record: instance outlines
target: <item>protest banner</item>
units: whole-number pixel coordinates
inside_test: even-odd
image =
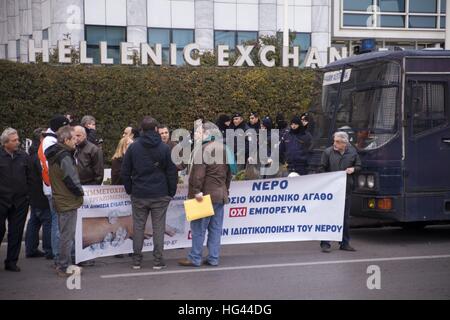
[[[342,171],[287,178],[243,181],[232,181],[230,189],[230,202],[225,206],[222,236],[222,244],[320,240],[340,241],[342,237],[346,186],[346,173]],[[133,227],[131,201],[122,186],[85,186],[84,204],[78,211],[76,235],[76,263],[100,257],[132,252]],[[187,199],[187,185],[178,185],[177,193],[168,208],[166,224],[165,249],[180,248],[187,248],[191,246],[190,227],[185,216],[183,201]],[[144,252],[153,250],[151,220],[149,216],[145,230]]]

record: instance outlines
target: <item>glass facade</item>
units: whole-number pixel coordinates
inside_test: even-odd
[[[381,12],[405,12],[405,0],[379,0],[379,8]]]
[[[436,17],[424,16],[410,16],[409,19],[409,28],[436,28]]]
[[[383,27],[387,27],[404,28],[405,26],[405,18],[404,16],[388,15],[381,15],[380,18],[380,26]]]
[[[373,22],[372,21],[373,17],[372,15],[362,14],[344,14],[344,26],[356,26],[367,27],[371,27]]]
[[[20,40],[16,40],[16,57],[19,61],[20,57]]]
[[[300,66],[304,61],[305,57],[308,50],[311,45],[311,33],[291,32],[290,33],[291,36],[295,36],[292,41],[292,46],[299,46],[300,48],[299,54],[299,58]],[[282,42],[283,34],[282,32],[277,32],[277,37],[280,43]]]
[[[344,0],[343,3],[343,8],[344,10],[353,11],[367,11],[368,8],[373,5],[373,4],[372,0]]]
[[[217,47],[219,45],[228,45],[231,51],[235,50],[236,46],[248,41],[256,41],[258,38],[258,31],[226,31],[218,30],[214,32],[214,47]]]
[[[293,45],[295,46],[299,46],[300,48],[300,63],[301,65],[304,61],[305,57],[308,50],[311,45],[311,34],[309,33],[295,33],[295,37],[293,41]]]
[[[342,20],[342,27],[390,28],[409,29],[434,29],[445,28],[443,20],[445,20],[446,4],[446,0],[356,0],[341,0],[343,10],[341,14]]]
[[[148,43],[152,46],[157,43],[162,44],[162,59],[164,64],[169,64],[169,57],[170,55],[169,50],[171,42],[177,44],[177,65],[184,65],[183,49],[186,45],[190,43],[194,43],[194,29],[174,29],[152,28],[148,28]]]
[[[409,12],[412,13],[436,13],[437,11],[437,0],[429,0],[423,1],[425,0],[409,0]]]
[[[106,26],[99,26],[85,25],[85,37],[87,44],[87,56],[93,58],[94,64],[100,64],[100,56],[99,41],[106,41],[108,45],[107,50],[108,58],[113,58],[114,64],[120,64],[120,42],[126,42],[126,27]]]
[[[44,40],[48,40],[48,27],[46,30],[45,28],[42,32],[42,39]]]

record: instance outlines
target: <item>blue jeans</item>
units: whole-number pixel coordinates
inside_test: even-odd
[[[208,252],[207,261],[212,265],[219,265],[220,246],[224,214],[224,204],[213,204],[214,214],[213,216],[197,220],[191,221],[192,247],[190,252],[188,258],[194,265],[200,266],[202,262],[202,256],[203,242],[204,244],[206,230],[208,230],[208,235],[207,244]]]
[[[59,257],[60,235],[59,231],[58,220],[58,215],[53,205],[52,196],[47,196],[49,203],[51,214],[51,245],[54,257],[55,264],[56,262],[57,264]]]
[[[43,232],[42,233],[42,247],[46,255],[52,255],[51,236],[52,218],[50,209],[42,209],[31,207],[30,219],[28,221],[26,230],[25,239],[26,255],[33,255],[37,251],[39,244],[39,231],[42,225]]]

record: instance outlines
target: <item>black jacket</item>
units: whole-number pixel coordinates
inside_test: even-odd
[[[121,169],[121,176],[126,192],[138,198],[154,198],[166,196],[174,196],[176,192],[178,178],[177,169],[171,158],[171,154],[169,146],[162,142],[159,133],[152,131],[148,131],[136,141],[130,145],[124,157]]]
[[[41,164],[38,157],[37,149],[32,146],[29,151],[30,155],[30,183],[29,187],[30,195],[30,203],[31,207],[42,209],[48,209],[49,205],[48,198],[44,195],[43,191],[42,170]]]
[[[347,175],[347,193],[350,192],[353,186],[353,178],[357,172],[361,170],[361,161],[359,156],[356,150],[352,145],[348,145],[345,151],[342,155],[331,146],[323,151],[321,160],[320,171],[325,172],[342,171],[353,166],[356,169],[352,175]]]
[[[250,155],[250,144],[253,139],[255,139],[256,141],[253,141],[257,143],[257,137],[252,135],[248,132],[246,131],[250,129],[250,127],[244,122],[242,122],[239,126],[235,126],[232,122],[229,128],[234,130],[235,131],[234,142],[234,148],[233,152],[235,156],[236,161],[238,161],[241,154],[244,154],[245,162],[246,164],[248,159]],[[240,140],[244,140],[244,149],[239,149],[238,143],[238,139]],[[239,131],[236,130],[242,129],[243,132]],[[225,141],[228,144],[227,138]]]
[[[30,181],[30,163],[29,156],[24,151],[20,150],[14,153],[13,157],[5,151],[3,147],[0,147],[0,205],[8,208],[12,206],[12,205],[19,206],[29,201],[28,188]]]
[[[247,124],[248,128],[253,129],[255,130],[258,135],[261,126],[261,122],[259,119],[256,124],[252,125],[249,121]]]
[[[104,174],[103,151],[98,147],[94,144],[87,140],[85,140],[78,145],[76,149],[75,157],[76,161],[76,165],[81,183],[83,185],[101,185],[103,181]]]
[[[123,159],[121,156],[120,158],[116,158],[112,160],[111,167],[111,185],[123,185],[122,180],[120,175]]]
[[[309,155],[312,142],[312,138],[310,134],[305,130],[294,130],[290,129],[281,139],[280,148],[280,160],[283,164],[286,160],[290,172],[294,171],[300,174],[305,174],[306,168],[307,168]]]

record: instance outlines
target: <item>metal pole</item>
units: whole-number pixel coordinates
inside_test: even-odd
[[[446,25],[445,32],[445,50],[450,50],[450,14],[449,9],[450,11],[450,0],[447,0],[446,3],[446,14],[445,21]]]
[[[284,0],[284,16],[283,23],[284,21],[283,32],[283,46],[287,47],[288,45],[289,47],[289,36],[288,17],[288,9],[289,1],[291,0]],[[449,1],[450,3],[450,0]]]

